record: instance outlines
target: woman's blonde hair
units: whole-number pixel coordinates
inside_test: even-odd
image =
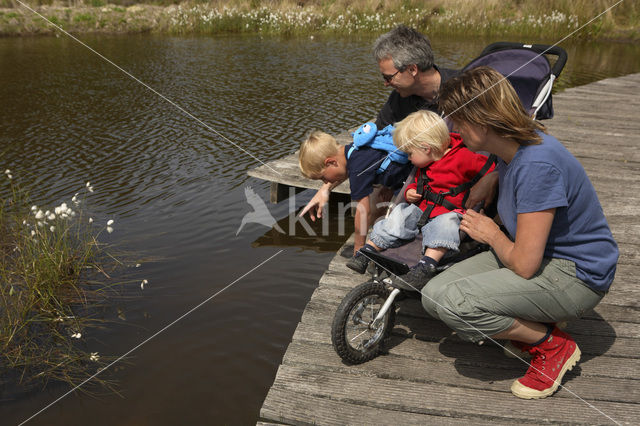
[[[420,110],[409,115],[404,119],[396,124],[393,133],[394,144],[401,150],[408,153],[418,149],[430,147],[435,158],[441,158],[450,143],[450,135],[446,124],[442,118],[433,112],[425,110]]]
[[[335,138],[328,134],[320,131],[312,131],[306,139],[301,143],[299,155],[299,167],[303,176],[312,179],[318,179],[325,166],[325,159],[338,154],[339,145]]]
[[[493,130],[497,135],[513,139],[522,145],[540,143],[541,138],[537,131],[545,131],[544,126],[530,117],[524,108],[513,87],[504,76],[490,67],[483,66],[466,71],[460,75],[447,81],[440,92],[439,106],[443,113],[456,122],[461,121],[476,125],[485,126]]]

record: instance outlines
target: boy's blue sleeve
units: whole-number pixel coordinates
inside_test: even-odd
[[[384,156],[374,150],[362,148],[358,150],[354,150],[347,162],[347,169],[349,177],[351,196],[352,200],[359,200],[371,194],[373,190],[373,185],[376,179],[376,173],[380,164],[379,162]]]

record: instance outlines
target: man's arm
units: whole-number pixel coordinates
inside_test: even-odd
[[[470,189],[469,196],[466,203],[465,208],[470,209],[474,207],[483,201],[485,206],[489,205],[493,201],[495,197],[499,179],[498,172],[494,170],[494,171],[488,173],[484,176]]]

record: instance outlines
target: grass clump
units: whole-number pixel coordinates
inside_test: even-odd
[[[76,23],[84,23],[82,22],[89,24],[93,23],[96,21],[96,17],[93,15],[89,13],[81,13],[74,16],[73,21]]]
[[[98,353],[87,351],[86,333],[104,322],[91,312],[107,297],[113,285],[109,283],[109,275],[105,268],[105,259],[110,259],[97,239],[101,232],[113,230],[110,225],[97,230],[92,219],[85,216],[81,207],[81,198],[94,190],[90,185],[69,200],[48,211],[32,204],[27,193],[16,184],[10,171],[6,169],[5,176],[10,182],[8,194],[0,199],[0,376],[4,382],[16,382],[27,386],[57,380],[76,385],[96,372],[105,360]],[[107,381],[97,380],[108,386]]]

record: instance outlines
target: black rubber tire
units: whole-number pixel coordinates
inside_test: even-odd
[[[395,319],[395,301],[385,316],[381,324],[375,331],[370,332],[374,335],[369,339],[364,339],[362,345],[352,345],[348,335],[348,327],[355,326],[354,316],[365,312],[361,309],[366,303],[373,302],[380,305],[374,310],[367,309],[370,319],[367,319],[369,323],[374,319],[390,293],[386,286],[380,283],[369,281],[354,288],[347,294],[338,307],[333,320],[331,334],[333,346],[337,354],[346,362],[352,364],[359,364],[370,360],[379,355],[382,349],[383,342],[388,336],[393,328]],[[360,329],[364,332],[367,328],[360,324]]]

